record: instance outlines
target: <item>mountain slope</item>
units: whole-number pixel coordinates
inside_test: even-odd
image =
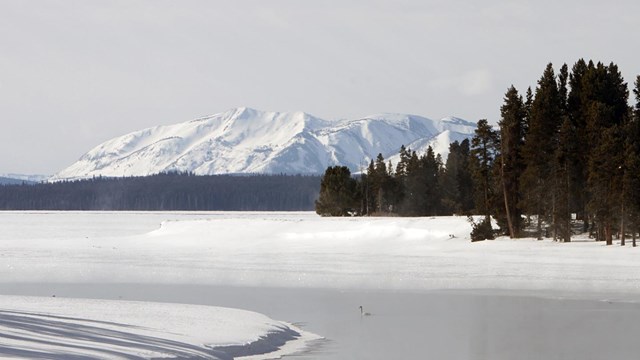
[[[263,173],[322,174],[328,165],[346,165],[353,171],[358,171],[380,152],[386,158],[397,154],[401,145],[407,145],[419,152],[423,152],[429,144],[442,153],[448,151],[449,141],[465,139],[472,136],[477,124],[454,118],[433,120],[418,116],[395,114],[380,114],[353,120],[327,121],[302,112],[285,113],[265,112],[247,108],[240,108],[179,124],[149,128],[106,141],[88,152],[75,163],[51,177],[52,181],[87,178],[98,176],[118,177],[123,176],[139,176],[170,171],[188,171],[197,174]]]

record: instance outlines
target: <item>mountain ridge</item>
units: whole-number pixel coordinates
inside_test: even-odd
[[[241,107],[176,124],[156,126],[136,131],[105,141],[84,154],[79,160],[51,177],[51,181],[83,179],[98,176],[116,177],[129,176],[142,176],[171,171],[188,171],[199,175],[210,174],[273,173],[306,174],[322,174],[327,166],[344,165],[357,172],[380,152],[384,157],[393,159],[402,144],[421,154],[430,145],[445,158],[448,152],[448,145],[440,142],[459,140],[472,137],[477,124],[453,116],[435,120],[416,115],[387,113],[375,114],[359,118],[328,121],[304,112],[267,112],[245,107]],[[447,131],[447,136],[439,136]]]

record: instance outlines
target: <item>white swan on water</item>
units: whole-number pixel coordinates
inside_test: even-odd
[[[359,308],[361,312],[361,316],[371,316],[372,314],[368,312],[364,312],[363,307],[361,306],[359,306]]]

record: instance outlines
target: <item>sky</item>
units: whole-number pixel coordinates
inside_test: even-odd
[[[440,118],[451,115],[473,121],[484,118],[495,125],[506,89],[513,84],[523,93],[529,85],[534,87],[547,63],[572,65],[580,58],[617,64],[630,85],[640,72],[639,21],[640,1],[544,0],[486,0],[482,1],[434,0],[202,0],[166,1],[0,0],[0,165],[0,173],[53,174],[70,165],[90,149],[111,138],[153,126],[177,123],[243,106],[269,111],[304,111],[328,120],[360,117],[381,112],[404,113]]]

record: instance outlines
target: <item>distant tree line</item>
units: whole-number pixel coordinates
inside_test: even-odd
[[[349,185],[354,191],[343,214],[362,215],[388,213],[400,215],[479,214],[486,216],[477,226],[490,230],[481,237],[491,238],[490,217],[497,221],[500,233],[516,238],[524,236],[523,230],[529,224],[539,238],[546,236],[562,241],[570,241],[572,232],[572,218],[581,221],[583,231],[588,231],[597,239],[612,245],[614,235],[618,234],[624,246],[627,234],[631,234],[634,245],[640,224],[640,75],[634,81],[635,104],[629,107],[629,89],[616,65],[590,62],[580,59],[570,69],[565,63],[556,74],[552,64],[548,64],[534,89],[528,88],[524,97],[512,85],[506,92],[497,129],[489,125],[486,119],[480,120],[472,142],[452,143],[446,165],[429,148],[426,154],[420,156],[403,147],[400,151],[400,160],[395,169],[380,156],[369,165],[366,173]],[[331,207],[330,197],[325,194],[338,179],[329,169],[323,178],[316,210],[320,215],[331,215],[324,210]]]
[[[440,154],[436,155],[430,146],[425,154],[420,155],[402,145],[398,164],[394,167],[392,163],[387,163],[381,154],[371,161],[365,173],[353,179],[348,168],[340,166],[329,167],[322,178],[319,198],[316,202],[316,212],[322,215],[338,216],[353,215],[386,215],[395,214],[403,216],[427,216],[455,214],[469,214],[474,210],[473,193],[473,182],[469,164],[470,156],[470,140],[450,144],[448,160],[443,164]]]
[[[234,176],[230,175],[198,176],[187,173],[168,173],[150,176],[115,178],[99,177],[85,180],[44,183],[33,185],[0,185],[0,209],[5,210],[182,210],[275,211],[306,211],[313,210],[320,180],[320,176],[284,175],[262,175]]]

